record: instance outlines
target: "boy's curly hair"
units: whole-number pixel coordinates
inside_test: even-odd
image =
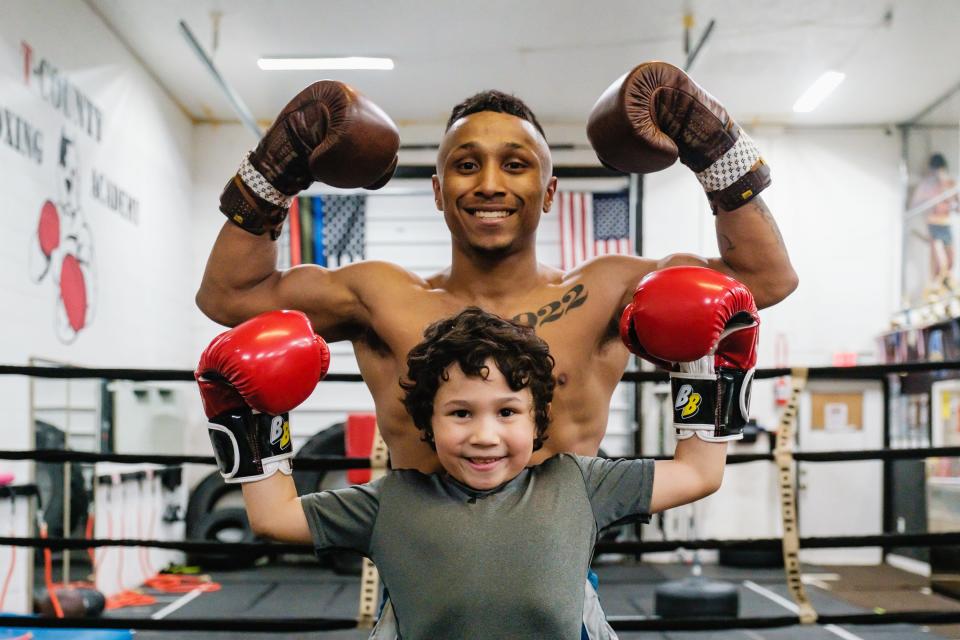
[[[555,386],[553,371],[555,363],[547,345],[530,327],[522,326],[475,307],[468,307],[455,316],[432,323],[424,332],[424,339],[409,352],[407,359],[408,371],[406,379],[399,381],[405,392],[403,401],[417,428],[423,432],[422,439],[435,450],[432,423],[435,396],[441,383],[449,379],[447,368],[457,362],[465,375],[486,378],[489,374],[486,361],[492,358],[513,392],[530,387],[533,403],[533,413],[536,429],[534,451],[540,448],[547,437],[545,433],[549,424],[549,407]]]

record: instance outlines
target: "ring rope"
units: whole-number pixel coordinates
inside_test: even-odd
[[[58,463],[67,461],[91,464],[97,462],[116,462],[128,464],[149,463],[171,466],[186,464],[216,465],[215,459],[211,456],[199,456],[156,454],[130,454],[98,453],[53,449],[37,449],[33,450],[0,450],[0,460],[29,460]],[[815,462],[922,459],[929,457],[960,457],[960,446],[893,449],[884,449],[793,452],[792,457],[794,461]],[[371,468],[371,458],[320,455],[295,459],[295,465],[298,470],[324,471]],[[728,454],[726,464],[737,464],[761,461],[774,461],[774,453],[747,453],[743,454]],[[655,456],[641,456],[648,459],[663,460],[673,459],[668,455]],[[633,456],[622,456],[627,460],[640,458]],[[144,472],[135,472],[135,476],[140,477]],[[14,486],[14,491],[25,491]],[[0,494],[0,500],[7,495]]]
[[[189,631],[283,633],[329,631],[357,628],[357,620],[350,618],[297,618],[289,617],[267,618],[236,618],[222,619],[200,618],[163,619],[114,617],[86,618],[40,618],[32,616],[4,616],[0,621],[0,628],[13,627],[156,630],[161,631]],[[799,617],[791,616],[672,618],[662,618],[639,616],[610,616],[607,621],[615,631],[681,631],[782,628],[800,624]],[[815,622],[819,625],[872,625],[911,624],[924,625],[960,623],[960,611],[911,610],[895,612],[861,612],[842,614],[822,614]]]
[[[358,609],[358,628],[367,630],[372,629],[376,621],[377,607],[379,596],[379,574],[374,564],[368,557],[364,557],[362,563],[360,597]],[[371,471],[371,481],[378,479],[386,474],[388,466],[388,449],[378,427],[375,424],[373,445],[369,460]]]
[[[174,369],[98,368],[13,365],[0,365],[0,375],[21,375],[45,378],[103,378],[113,380],[195,382],[193,370]],[[921,362],[875,365],[861,365],[849,367],[809,367],[808,374],[809,379],[880,379],[891,374],[960,369],[960,360],[947,360],[943,361]],[[651,382],[668,381],[668,372],[658,371],[626,371],[621,377],[622,382]],[[775,378],[790,375],[791,369],[781,368],[756,369],[755,379]],[[324,382],[364,382],[361,374],[330,373],[325,376]]]
[[[174,541],[108,538],[102,539],[47,537],[12,537],[0,537],[0,546],[79,550],[104,547],[148,547],[184,551],[190,553],[275,553],[313,555],[315,550],[311,545],[262,542],[218,542]],[[778,538],[758,538],[754,539],[702,539],[667,541],[621,541],[599,542],[596,546],[597,553],[613,553],[636,554],[693,549],[775,550],[782,547],[782,540]],[[908,534],[893,533],[855,536],[815,537],[800,538],[800,547],[805,548],[836,548],[881,547],[886,549],[904,547],[953,546],[960,545],[960,532]]]
[[[802,582],[802,572],[798,554],[800,546],[796,504],[796,470],[792,453],[799,400],[807,380],[807,370],[803,368],[794,368],[791,373],[792,386],[790,399],[781,416],[774,451],[774,458],[778,468],[778,479],[783,531],[782,545],[784,564],[788,588],[799,609],[798,614],[801,624],[811,624],[816,622],[818,616],[809,600]]]

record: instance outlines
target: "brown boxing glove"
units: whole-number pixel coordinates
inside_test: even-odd
[[[607,166],[626,173],[648,173],[661,170],[673,164],[677,158],[694,172],[704,188],[714,213],[719,209],[728,211],[743,205],[771,184],[769,167],[763,160],[754,144],[719,103],[680,69],[664,62],[654,61],[639,65],[613,83],[599,98],[588,119],[587,131],[588,137],[601,162]]]
[[[272,240],[278,237],[293,197],[316,180],[335,187],[379,189],[388,182],[396,167],[399,135],[396,125],[378,106],[348,85],[335,81],[319,81],[308,86],[286,105],[255,149],[245,157],[237,173],[226,186],[220,198],[220,210],[238,226],[257,235],[269,232]]]

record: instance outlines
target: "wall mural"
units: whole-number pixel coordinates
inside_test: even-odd
[[[98,297],[94,226],[89,223],[101,211],[109,211],[134,226],[139,226],[139,201],[109,177],[110,172],[93,167],[90,159],[101,160],[113,166],[120,162],[129,162],[130,158],[108,157],[99,150],[107,125],[107,115],[93,99],[73,83],[69,77],[43,56],[38,55],[28,43],[21,42],[23,83],[38,105],[30,111],[40,124],[10,113],[5,120],[8,145],[39,165],[51,169],[39,183],[49,185],[47,192],[38,191],[35,232],[29,238],[28,275],[35,285],[49,288],[54,298],[52,325],[57,338],[66,345],[74,342],[93,322]],[[54,143],[44,149],[44,139]],[[87,206],[92,207],[93,216],[88,216]]]
[[[81,204],[82,173],[79,155],[73,140],[61,131],[56,169],[56,194],[54,199],[48,199],[41,205],[35,234],[31,239],[29,254],[29,273],[32,281],[39,285],[49,280],[55,293],[54,326],[57,337],[66,344],[73,342],[81,331],[92,323],[96,299],[94,248],[93,237]]]

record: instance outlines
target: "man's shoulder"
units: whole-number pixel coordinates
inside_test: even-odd
[[[619,275],[624,279],[639,278],[657,268],[657,261],[645,257],[629,255],[604,255],[588,260],[567,272],[567,278],[578,276],[599,276],[606,277]]]
[[[415,286],[419,285],[425,288],[429,285],[425,279],[397,264],[379,260],[365,260],[343,266],[339,270],[342,274],[352,276],[361,276],[365,278],[377,278],[376,282],[383,284],[392,284],[405,283]]]

